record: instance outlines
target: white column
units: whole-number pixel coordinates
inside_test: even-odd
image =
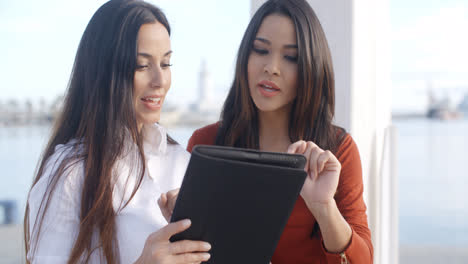
[[[336,85],[336,112],[335,123],[350,132],[359,147],[362,163],[365,188],[365,199],[368,206],[369,223],[372,231],[375,253],[374,264],[393,264],[398,263],[398,233],[397,222],[395,227],[395,222],[383,218],[396,213],[393,209],[398,201],[395,192],[391,192],[393,184],[389,184],[388,177],[395,177],[391,166],[381,166],[385,163],[390,164],[395,161],[387,161],[392,155],[384,155],[384,133],[391,123],[390,43],[389,38],[390,31],[389,0],[308,0],[319,18],[327,36],[333,59]],[[251,0],[251,15],[255,12],[265,0]],[[391,146],[393,142],[389,142],[387,146]]]

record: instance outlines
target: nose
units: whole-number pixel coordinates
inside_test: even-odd
[[[159,88],[164,86],[167,82],[167,76],[163,73],[163,69],[159,67],[157,67],[153,70],[152,74],[151,83],[151,87],[155,88]]]
[[[268,56],[270,57],[267,61],[264,67],[264,71],[268,74],[270,75],[274,75],[279,76],[281,72],[280,71],[280,59],[276,57],[279,57],[277,56]]]

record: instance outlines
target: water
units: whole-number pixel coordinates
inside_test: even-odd
[[[40,155],[48,139],[49,127],[39,126],[35,127],[0,127],[0,177],[1,181],[0,188],[0,200],[13,200],[17,201],[17,214],[15,218],[20,221],[23,215],[27,193],[32,183],[34,172]]]
[[[421,119],[417,120],[395,121],[399,134],[398,157],[400,220],[400,245],[437,246],[468,246],[468,173],[466,167],[468,163],[468,120],[444,122]],[[21,219],[24,208],[27,192],[30,186],[38,159],[49,135],[49,127],[14,127],[10,128],[0,128],[0,165],[1,171],[0,200],[11,199],[18,201],[19,213],[17,220]],[[185,147],[190,136],[195,128],[187,127],[183,128],[169,129],[169,134]]]
[[[38,161],[46,145],[50,135],[51,129],[49,126],[34,126],[32,127],[0,127],[0,195],[0,200],[13,200],[17,202],[17,216],[15,217],[18,222],[22,221],[28,192],[33,180]],[[169,135],[185,148],[191,135],[196,128],[186,127],[179,127],[175,129],[168,128]],[[3,210],[0,210],[0,221],[4,219]]]
[[[399,131],[398,158],[400,221],[400,244],[405,245],[431,245],[468,246],[468,174],[467,170],[468,160],[468,120],[444,121],[420,119],[394,122]]]

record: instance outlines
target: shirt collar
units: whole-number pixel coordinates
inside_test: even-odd
[[[143,139],[143,145],[144,151],[146,155],[152,155],[165,154],[167,149],[167,134],[166,129],[159,124],[155,123],[156,124],[143,125],[142,131]]]
[[[160,125],[155,123],[153,124],[143,125],[142,129],[143,145],[143,149],[145,156],[145,162],[147,166],[147,174],[151,177],[149,178],[154,178],[152,174],[149,172],[151,166],[152,168],[153,163],[158,163],[158,159],[154,157],[160,156],[165,154],[167,149],[167,133],[165,128]],[[138,152],[137,145],[133,141],[128,132],[128,137],[125,146],[126,146],[122,156],[120,159],[123,163],[119,164],[125,167],[131,164],[138,164]],[[132,168],[127,168],[130,170]]]

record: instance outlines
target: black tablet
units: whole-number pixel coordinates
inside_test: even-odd
[[[171,220],[172,222],[187,218],[193,223],[189,229],[172,237],[171,242],[185,239],[207,241],[213,246],[210,251],[211,257],[208,263],[225,264],[253,263],[258,264],[268,264],[271,258],[307,175],[303,168],[306,162],[305,156],[227,147],[198,145],[193,148],[192,154],[176,203]]]

